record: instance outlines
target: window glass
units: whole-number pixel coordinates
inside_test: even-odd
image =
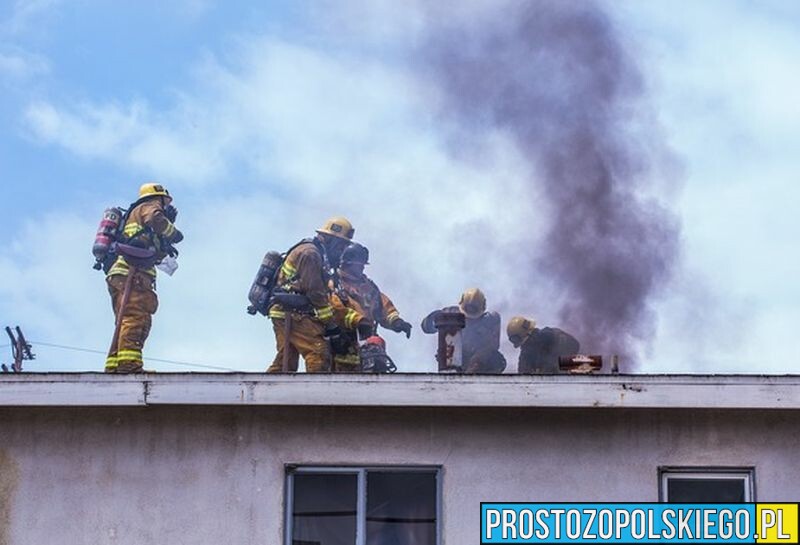
[[[436,545],[436,501],[437,497],[436,472],[367,471],[366,545]]]
[[[334,473],[327,474],[313,473],[296,473],[294,477],[292,524],[292,545],[355,545],[356,539],[357,488],[358,474]]]
[[[668,477],[667,501],[677,503],[708,502],[728,503],[745,502],[745,479],[686,478]]]
[[[723,467],[691,468],[672,467],[660,469],[661,495],[661,501],[677,503],[709,502],[718,503],[737,503],[754,501],[755,477],[754,468],[727,468]]]

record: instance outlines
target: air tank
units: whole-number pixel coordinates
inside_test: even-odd
[[[280,253],[272,251],[266,253],[259,268],[256,276],[251,286],[248,296],[250,304],[247,308],[247,312],[252,315],[259,313],[266,315],[268,311],[269,300],[271,296],[277,276],[278,270],[282,266],[283,259]]]
[[[94,267],[96,270],[100,270],[113,244],[116,240],[117,234],[124,214],[121,208],[115,207],[105,209],[103,217],[99,224],[93,246],[92,251],[96,261]]]

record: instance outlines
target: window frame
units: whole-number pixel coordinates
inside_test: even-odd
[[[744,482],[744,494],[746,503],[756,502],[756,492],[755,467],[698,466],[663,466],[658,468],[658,487],[659,503],[668,503],[668,478],[678,478],[717,479],[723,479],[740,480]]]
[[[409,466],[397,465],[351,466],[341,465],[329,466],[319,465],[285,464],[284,517],[284,545],[292,545],[294,492],[294,475],[301,474],[345,474],[356,475],[357,479],[356,518],[356,538],[355,545],[366,545],[366,531],[367,473],[371,471],[384,472],[411,473],[433,473],[435,477],[436,510],[435,539],[436,545],[441,545],[442,495],[442,481],[443,467],[434,465],[417,465]]]

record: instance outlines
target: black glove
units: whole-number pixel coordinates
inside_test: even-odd
[[[167,218],[170,222],[175,223],[178,213],[177,208],[170,204],[164,208],[164,213]]]
[[[170,244],[175,244],[180,242],[183,240],[184,236],[181,231],[176,228],[174,233],[170,238]]]
[[[412,327],[410,323],[402,319],[398,318],[392,322],[391,326],[391,330],[395,332],[404,332],[407,338],[410,338]]]
[[[362,340],[366,339],[374,335],[375,328],[374,324],[370,319],[364,318],[359,322],[357,327],[358,337]]]

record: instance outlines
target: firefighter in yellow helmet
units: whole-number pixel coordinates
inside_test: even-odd
[[[559,356],[573,355],[578,353],[580,346],[577,340],[569,334],[558,328],[537,328],[535,320],[516,315],[507,323],[507,333],[509,340],[515,348],[520,348],[518,367],[518,374],[555,374],[560,372],[558,362]]]
[[[467,373],[497,374],[502,373],[506,366],[506,360],[499,350],[501,322],[500,315],[496,312],[486,310],[486,297],[479,288],[470,288],[463,293],[458,306],[447,307],[430,313],[423,321],[421,327],[424,333],[437,333],[433,323],[440,312],[462,312],[466,318],[466,326],[462,333],[462,369]]]
[[[354,228],[348,219],[336,216],[329,219],[321,228],[316,230],[317,235],[313,238],[303,240],[289,250],[280,268],[272,301],[268,314],[272,321],[277,344],[277,354],[267,372],[282,372],[285,366],[287,371],[296,373],[301,354],[305,362],[306,371],[312,373],[327,372],[330,367],[330,353],[326,332],[329,327],[333,327],[333,308],[331,304],[328,283],[344,249],[350,242],[354,234]]]
[[[105,371],[109,373],[131,373],[142,372],[143,365],[142,350],[151,328],[152,318],[158,307],[158,300],[155,290],[156,270],[154,265],[169,255],[175,255],[172,245],[181,241],[183,236],[174,223],[178,211],[171,205],[172,198],[167,190],[159,183],[145,183],[140,187],[138,200],[131,204],[124,218],[123,234],[117,241],[116,252],[118,256],[108,271],[106,279],[116,319],[117,327],[105,365]]]
[[[341,331],[338,338],[332,338],[332,342],[334,369],[336,373],[358,372],[360,367],[359,337],[362,341],[376,334],[378,325],[396,332],[404,332],[409,339],[412,327],[410,323],[402,319],[393,303],[363,271],[369,260],[369,250],[361,244],[353,243],[348,246],[342,254],[338,271],[338,280],[331,299],[335,310],[335,320]]]

